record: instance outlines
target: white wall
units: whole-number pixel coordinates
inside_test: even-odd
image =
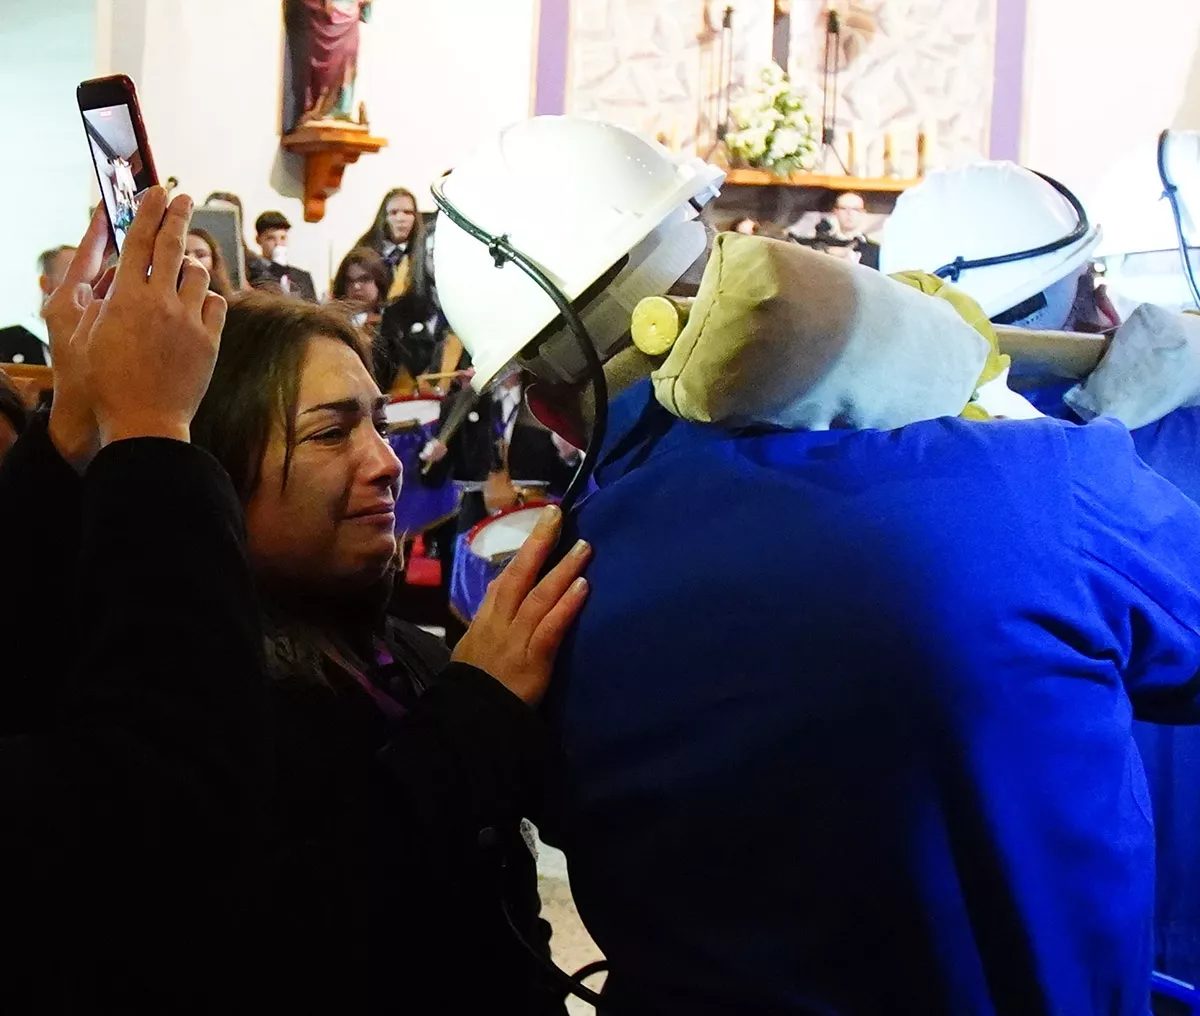
[[[1023,162],[1059,178],[1081,196],[1093,219],[1104,224],[1111,250],[1126,248],[1151,226],[1163,225],[1154,155],[1158,135],[1166,127],[1200,129],[1200,2],[1191,0],[1030,0],[1026,72]]]
[[[136,78],[160,176],[177,176],[183,189],[200,200],[216,189],[239,193],[251,220],[264,209],[280,209],[295,225],[290,246],[293,263],[311,272],[323,288],[333,266],[370,224],[383,193],[395,186],[408,186],[429,209],[428,185],[490,133],[530,114],[537,0],[456,0],[452,2],[376,2],[371,24],[364,26],[358,97],[367,103],[374,133],[390,139],[390,147],[347,168],[342,191],[329,200],[325,219],[317,225],[302,222],[302,162],[278,151],[283,42],[281,4],[273,0],[103,0],[112,5],[113,64],[137,62],[138,67],[112,66]],[[132,37],[141,54],[130,53]]]
[[[0,161],[0,192],[6,196],[0,230],[0,326],[15,323],[37,311],[40,303],[36,261],[39,252],[60,244],[77,242],[86,227],[94,176],[75,98],[76,84],[95,73],[93,0],[56,0],[37,4],[21,0],[0,0],[0,94],[5,96],[3,157]]]

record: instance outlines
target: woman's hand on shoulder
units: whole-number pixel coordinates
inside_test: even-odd
[[[492,583],[478,615],[454,652],[454,661],[472,665],[492,676],[529,705],[538,705],[547,691],[559,649],[567,633],[583,607],[589,587],[582,574],[591,557],[591,546],[580,541],[540,583],[538,577],[553,551],[562,527],[561,511],[547,507],[535,530],[501,576]]]

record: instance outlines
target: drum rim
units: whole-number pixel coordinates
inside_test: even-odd
[[[411,402],[441,402],[445,400],[446,396],[433,394],[429,395],[421,395],[393,395],[388,398],[388,405]]]
[[[476,536],[491,523],[513,514],[523,511],[548,507],[555,503],[549,500],[537,500],[505,509],[480,521],[467,533],[466,546],[470,548]]]

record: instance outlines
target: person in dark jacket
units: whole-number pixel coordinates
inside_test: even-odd
[[[384,400],[369,373],[369,358],[357,332],[336,312],[258,293],[234,302],[212,382],[195,424],[195,439],[227,468],[246,508],[250,553],[266,617],[266,649],[276,721],[277,786],[268,917],[261,954],[277,1010],[293,1013],[476,1013],[487,998],[497,1011],[527,1014],[562,1013],[562,1003],[507,927],[498,892],[501,879],[526,937],[544,944],[533,860],[520,837],[520,818],[538,810],[550,750],[532,706],[541,697],[558,645],[587,591],[574,583],[586,561],[586,548],[548,576],[535,599],[525,600],[554,542],[559,522],[552,517],[496,587],[491,608],[460,644],[453,659],[440,642],[385,615],[396,566],[395,506],[400,467],[385,438]],[[482,830],[492,830],[511,859],[504,875],[478,847]]]
[[[268,211],[259,216],[255,223],[257,241],[263,255],[249,271],[252,285],[257,288],[279,291],[311,303],[318,302],[315,284],[311,274],[290,264],[288,253],[288,243],[291,227],[289,220],[279,211]]]
[[[7,1011],[32,1013],[211,1012],[227,1010],[247,944],[241,935],[268,788],[268,732],[260,628],[245,551],[242,514],[227,476],[211,457],[189,444],[189,427],[214,361],[226,304],[207,290],[207,272],[183,258],[191,201],[155,187],[146,194],[106,301],[98,301],[112,278],[93,291],[104,257],[108,223],[98,211],[70,276],[48,309],[59,392],[51,417],[34,419],[0,469],[0,531],[23,534],[6,549],[5,570],[23,581],[0,584],[0,814],[0,891],[13,934],[5,948],[4,1000]]]
[[[428,248],[425,221],[418,209],[415,194],[404,188],[394,188],[385,195],[370,228],[359,239],[356,246],[373,250],[383,258],[389,267],[389,284],[385,293],[386,302],[392,302],[409,291],[423,298],[430,297],[432,290],[432,275],[428,261]]]

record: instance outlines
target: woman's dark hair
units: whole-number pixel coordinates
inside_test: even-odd
[[[386,300],[391,282],[391,273],[387,264],[377,252],[367,247],[356,247],[344,258],[339,267],[333,283],[332,295],[335,300],[347,300],[348,274],[351,267],[359,267],[367,270],[377,287],[379,297],[377,306],[371,309],[375,312],[380,310]]]
[[[355,247],[368,247],[383,256],[387,245],[393,242],[387,228],[387,208],[392,201],[400,197],[405,197],[412,201],[415,217],[413,228],[407,241],[407,257],[409,261],[409,291],[414,291],[423,297],[427,295],[428,285],[426,255],[427,237],[426,228],[415,195],[407,188],[394,188],[384,196],[371,227],[359,240]]]
[[[0,369],[0,416],[8,420],[17,434],[21,434],[24,430],[28,420],[28,412],[20,395],[6,374]]]
[[[213,235],[208,230],[193,226],[189,228],[189,234],[200,238],[211,249],[213,261],[213,269],[210,275],[210,290],[227,299],[231,298],[233,294],[233,288],[223,251]]]
[[[191,429],[193,443],[211,453],[228,473],[243,504],[249,501],[260,483],[263,459],[276,421],[283,423],[287,446],[283,476],[286,484],[295,442],[295,418],[304,363],[310,340],[321,337],[338,340],[353,350],[370,372],[371,360],[361,335],[343,311],[335,307],[322,307],[268,293],[250,293],[235,297],[230,306],[211,383]]]
[[[345,313],[334,307],[321,307],[263,291],[236,296],[230,305],[212,381],[191,428],[193,442],[213,455],[227,471],[243,504],[249,502],[261,480],[262,462],[276,422],[283,422],[287,444],[283,481],[286,486],[295,440],[295,417],[306,353],[313,338],[330,338],[349,346],[369,369],[369,359],[360,336]],[[275,681],[297,681],[342,691],[357,687],[355,672],[371,671],[373,657],[348,637],[366,625],[382,640],[398,666],[379,676],[390,697],[407,708],[431,682],[417,649],[407,644],[409,636],[389,622],[377,622],[389,599],[398,562],[374,588],[346,595],[307,589],[288,589],[266,582],[261,587],[267,671]],[[330,644],[338,645],[338,653],[330,653]]]

